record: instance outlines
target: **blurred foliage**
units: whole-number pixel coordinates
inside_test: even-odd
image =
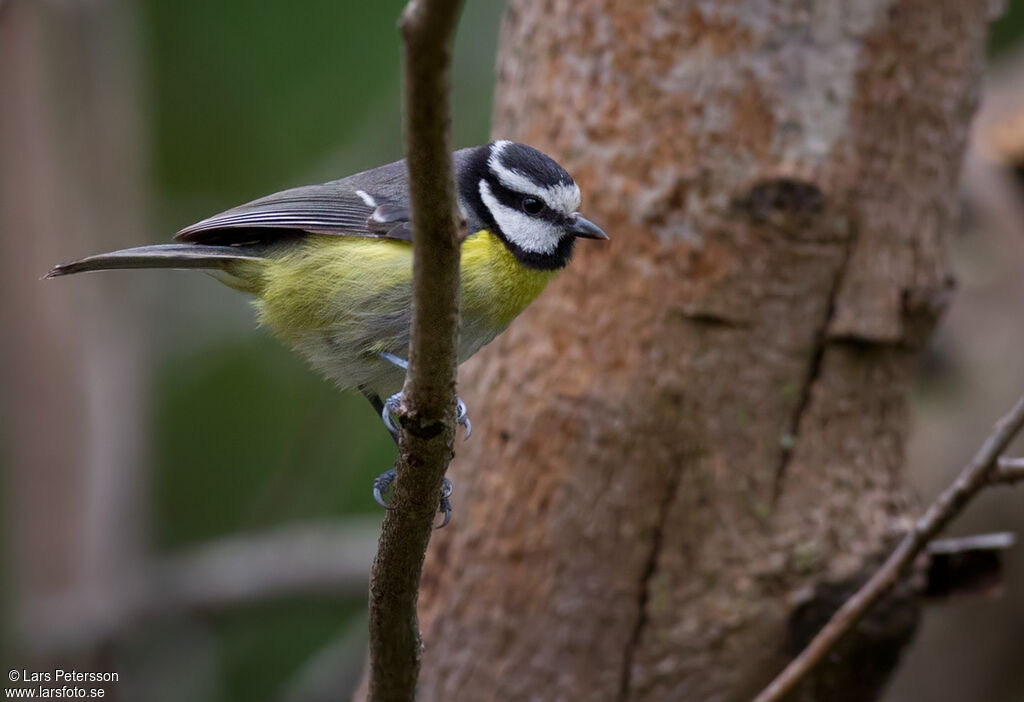
[[[215,618],[214,623],[220,634],[223,649],[222,662],[225,672],[224,687],[232,699],[245,700],[277,699],[279,687],[307,663],[310,656],[321,647],[329,645],[348,618],[362,619],[360,611],[364,603],[336,603],[317,597],[302,600],[267,604],[224,613]]]
[[[223,342],[193,356],[170,359],[161,375],[156,395],[158,399],[157,545],[171,548],[248,528],[259,527],[286,519],[320,517],[377,509],[368,496],[372,479],[393,461],[393,447],[382,427],[378,427],[367,403],[355,393],[339,393],[333,386],[291,359],[269,339],[261,336],[253,340]]]
[[[402,157],[400,106],[400,38],[395,25],[404,2],[307,1],[298,5],[280,0],[256,3],[239,0],[145,0],[146,43],[149,54],[155,195],[158,220],[150,239],[162,240],[179,227],[220,210],[285,187],[336,178]],[[177,549],[238,531],[294,520],[379,511],[370,494],[372,478],[391,466],[395,449],[363,397],[338,391],[254,324],[251,313],[235,293],[191,273],[155,274],[168,285],[153,314],[160,319],[154,418],[154,533],[157,549]],[[363,601],[330,603],[310,598],[227,612],[205,621],[215,639],[222,670],[223,699],[250,702],[271,699],[311,655],[345,627],[347,618],[362,616]],[[503,2],[469,3],[462,21],[455,54],[454,142],[460,146],[488,141],[496,38]]]
[[[989,47],[991,55],[997,55],[1012,48],[1020,39],[1024,31],[1024,0],[1008,0],[1005,4],[1005,11],[990,26]]]
[[[401,2],[343,3],[332,0],[308,0],[298,9],[294,3],[272,2],[180,0],[150,3],[151,48],[154,53],[155,111],[158,128],[157,171],[163,186],[221,194],[234,201],[303,174],[311,163],[336,146],[366,117],[366,112],[395,90],[399,64],[394,25]]]

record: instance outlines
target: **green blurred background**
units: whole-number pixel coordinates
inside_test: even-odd
[[[230,206],[290,186],[332,179],[401,157],[399,1],[309,0],[305,2],[222,0],[144,0],[136,5],[145,139],[148,146],[149,230],[137,233],[136,244],[166,240],[177,229]],[[231,534],[313,519],[381,515],[370,494],[371,479],[392,464],[394,449],[380,423],[360,396],[339,393],[255,324],[247,300],[201,274],[162,272],[118,274],[124,291],[152,286],[145,295],[150,442],[151,545],[158,553],[175,553]],[[169,699],[252,702],[280,699],[319,653],[339,644],[349,660],[348,680],[354,680],[361,666],[365,597],[337,598],[320,596],[286,599],[158,620],[118,642],[109,659],[151,681],[146,690],[177,690]],[[503,1],[468,2],[457,37],[454,70],[454,144],[461,147],[488,141],[496,42]],[[1014,0],[991,34],[993,54],[1013,47],[1024,33],[1024,0]],[[94,252],[69,228],[64,237],[63,260]]]
[[[178,229],[223,209],[286,187],[336,178],[402,158],[399,14],[405,2],[193,0],[124,2],[140,81],[116,97],[133,101],[142,114],[148,229],[134,234],[137,244],[167,240]],[[394,446],[363,397],[335,389],[256,324],[248,300],[204,275],[157,271],[123,273],[114,284],[128,297],[138,297],[144,321],[149,466],[148,545],[158,554],[178,554],[220,537],[287,524],[363,515],[378,522],[383,513],[371,497],[372,479],[393,464]],[[339,642],[351,662],[337,673],[354,681],[362,665],[365,595],[348,598],[303,597],[148,620],[143,627],[114,642],[104,669],[126,670],[137,682],[121,697],[150,699],[164,687],[168,699],[260,701],[282,698],[316,654]],[[454,61],[453,144],[462,146],[488,142],[497,34],[504,2],[469,2],[460,23]],[[80,41],[103,45],[103,36],[83,40],[75,24],[93,21],[85,2],[37,6],[50,75],[59,86],[82,55]],[[98,244],[70,227],[59,236],[60,259],[91,253]],[[73,122],[80,107],[66,95],[50,100],[60,110],[56,122]],[[87,278],[62,287],[64,296],[88,295],[105,282]],[[5,404],[3,444],[9,443],[17,402]],[[5,6],[0,21],[23,22],[22,7]],[[8,636],[8,660],[29,658]],[[116,307],[117,293],[103,298]],[[7,576],[15,566],[5,558]],[[44,135],[60,143],[62,134]]]
[[[314,0],[305,3],[186,0],[148,0],[143,14],[151,61],[153,166],[157,226],[145,238],[159,242],[181,227],[239,203],[294,185],[329,180],[401,158],[400,51],[396,20],[404,2],[346,2]],[[391,464],[394,451],[390,440],[361,396],[339,393],[256,325],[245,299],[204,276],[160,272],[173,287],[161,302],[154,456],[157,462],[158,546],[173,547],[267,522],[377,509],[368,499],[371,479]],[[461,22],[455,55],[453,143],[462,146],[488,141],[495,49],[502,2],[470,3]]]
[[[143,13],[151,60],[154,172],[159,224],[151,237],[155,242],[189,223],[248,199],[298,184],[328,180],[401,158],[400,49],[396,21],[404,2],[270,1],[148,0]],[[341,394],[263,331],[255,329],[246,301],[206,277],[180,274],[161,311],[169,318],[159,348],[154,429],[156,540],[159,548],[174,548],[240,530],[284,521],[380,510],[369,496],[372,479],[393,463],[393,444],[363,398],[352,393]],[[274,698],[305,661],[347,626],[343,614],[361,623],[364,600],[344,602],[294,601],[236,611],[209,621],[223,664],[223,700],[255,701]],[[488,141],[497,33],[504,2],[468,2],[457,37],[454,67],[453,144],[464,146]]]

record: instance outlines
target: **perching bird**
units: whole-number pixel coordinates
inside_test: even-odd
[[[359,389],[382,416],[393,438],[398,435],[390,417],[400,398],[410,334],[413,225],[410,220],[406,164],[402,160],[332,182],[282,191],[229,210],[179,231],[173,243],[137,247],[93,256],[52,268],[47,278],[95,270],[130,268],[202,268],[230,287],[255,296],[259,319],[340,387]],[[564,169],[542,152],[517,142],[499,141],[458,151],[452,154],[459,205],[470,233],[461,252],[461,329],[457,360],[460,364],[503,331],[569,262],[576,238],[607,239],[605,232],[577,212],[581,198],[578,186]],[[394,476],[390,471],[374,484],[376,498]],[[459,400],[459,421],[470,431],[464,404]]]

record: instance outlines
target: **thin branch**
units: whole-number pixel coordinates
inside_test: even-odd
[[[972,551],[1002,551],[1013,547],[1016,542],[1016,535],[1011,532],[998,532],[955,538],[937,539],[930,542],[927,546],[927,552],[931,555],[949,555],[960,554]]]
[[[367,567],[372,561],[376,527],[364,517],[350,520],[288,525],[265,531],[236,535],[209,542],[181,554],[165,557],[153,568],[152,605],[159,614],[176,608],[190,611],[216,609],[294,595],[315,593],[342,596],[365,592]]]
[[[998,532],[960,537],[936,539],[930,542],[926,549],[926,556],[915,560],[916,575],[913,579],[917,593],[927,600],[944,600],[951,597],[985,594],[990,595],[1001,591],[1004,554],[1016,544],[1016,536],[1011,532]]]
[[[885,562],[859,590],[845,602],[804,650],[755,698],[754,702],[777,702],[790,692],[883,595],[898,582],[903,572],[936,535],[944,529],[984,487],[991,484],[994,473],[1001,468],[999,461],[1000,456],[1024,425],[1024,396],[1009,414],[1000,421],[969,464],[956,479],[930,506],[926,512],[906,535]]]
[[[997,470],[993,474],[991,479],[993,483],[1012,485],[1024,481],[1024,458],[1004,458],[999,461]]]
[[[369,620],[370,636],[369,699],[374,702],[413,701],[422,650],[416,610],[420,577],[445,472],[452,456],[454,436],[456,350],[458,323],[459,249],[462,237],[458,221],[449,134],[449,91],[452,42],[463,0],[409,0],[400,22],[405,47],[403,68],[405,97],[404,122],[413,227],[413,308],[409,365],[399,422],[402,428],[391,504],[384,521],[371,579]]]
[[[74,649],[93,649],[152,618],[194,612],[216,611],[239,605],[298,595],[321,594],[337,597],[356,597],[366,592],[368,566],[372,562],[378,528],[374,520],[355,518],[339,521],[301,523],[217,539],[173,555],[162,557],[117,579],[116,590],[98,593],[94,588],[78,587],[56,595],[38,596],[25,602],[16,614],[16,625],[23,639],[40,652]]]

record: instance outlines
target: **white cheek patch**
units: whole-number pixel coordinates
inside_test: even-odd
[[[493,194],[486,180],[481,180],[479,186],[481,198],[506,238],[527,252],[546,254],[555,253],[562,234],[561,228],[548,221],[532,217],[516,209],[511,208],[501,203]]]
[[[569,215],[578,210],[581,203],[581,194],[577,184],[558,184],[550,186],[540,186],[522,174],[503,165],[500,157],[503,151],[512,142],[504,141],[495,142],[488,160],[488,166],[491,171],[505,187],[513,191],[538,197],[552,210],[565,215]]]

